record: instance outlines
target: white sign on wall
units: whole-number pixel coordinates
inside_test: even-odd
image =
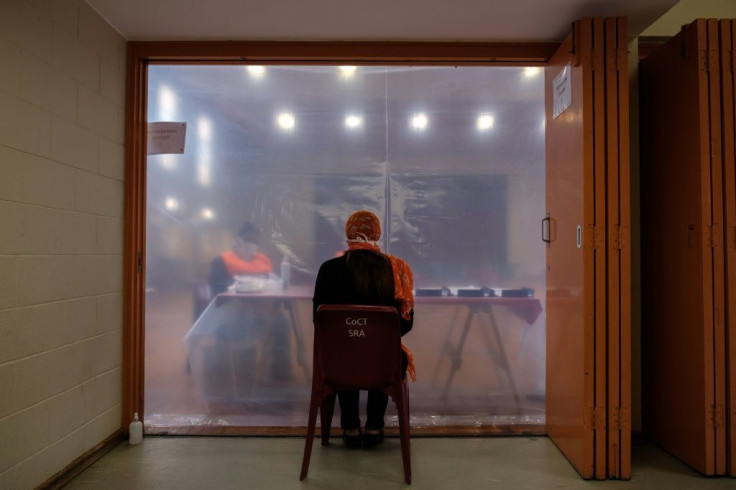
[[[572,65],[568,64],[553,80],[553,120],[561,114],[571,105],[572,99],[571,76]]]
[[[168,154],[184,154],[186,130],[186,122],[155,122],[148,124],[147,133],[147,155]]]

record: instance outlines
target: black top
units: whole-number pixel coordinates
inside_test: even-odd
[[[209,279],[208,281],[211,289],[211,294],[214,296],[226,291],[235,279],[228,273],[224,260],[221,255],[211,261]]]
[[[400,312],[400,303],[394,297],[394,286],[393,271],[389,259],[383,254],[367,250],[355,250],[347,252],[343,255],[325,262],[321,265],[316,281],[313,302],[313,315],[321,304],[341,304],[394,306]],[[414,313],[412,309],[409,321],[400,316],[401,334],[404,335],[412,329]]]

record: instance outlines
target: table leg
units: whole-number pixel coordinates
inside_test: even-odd
[[[450,341],[451,335],[455,327],[458,314],[461,306],[455,306],[453,310],[451,321],[442,345],[441,349],[435,368],[432,379],[432,386],[436,386],[436,382],[440,369],[444,355],[449,354],[452,350]]]
[[[464,346],[475,312],[474,308],[470,308],[463,329],[459,342],[459,343],[452,356],[452,361],[450,371],[443,390],[442,398],[446,398],[453,380],[455,374],[460,368],[462,363],[462,359],[461,357]]]
[[[268,330],[264,341],[256,346],[256,361],[255,365],[256,367],[255,372],[251,381],[251,385],[248,396],[249,400],[254,400],[256,389],[262,372],[264,363],[267,362],[269,354],[268,353],[273,333],[273,325],[269,322]]]
[[[288,311],[293,332],[296,344],[296,352],[298,365],[302,367],[307,381],[311,383],[311,373],[305,355],[305,348],[298,322],[296,314],[293,307],[292,301],[286,300],[284,304],[285,309]]]
[[[509,363],[496,320],[490,305],[487,309],[487,313],[489,317],[493,333],[495,338],[501,365],[502,368],[506,373],[511,391],[518,411],[521,412],[521,405],[514,377],[511,371],[510,363]]]

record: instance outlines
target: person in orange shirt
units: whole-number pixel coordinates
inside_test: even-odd
[[[218,328],[217,335],[220,340],[225,342],[236,339],[251,338],[258,338],[266,343],[270,381],[280,383],[287,381],[291,378],[291,335],[288,321],[280,310],[279,302],[266,301],[262,303],[244,303],[239,305],[239,320],[232,324],[227,324]],[[261,234],[253,222],[246,222],[238,232],[236,242],[231,250],[221,254],[212,261],[210,266],[209,283],[212,297],[224,292],[235,282],[235,276],[248,275],[260,275],[267,276],[274,271],[272,262],[267,255],[257,250]],[[255,359],[255,349],[247,354]]]
[[[231,250],[223,253],[212,261],[210,268],[209,283],[212,296],[225,292],[234,281],[237,275],[267,275],[273,272],[273,265],[268,256],[258,250],[260,235],[258,228],[252,222],[246,222],[239,231],[235,244]]]

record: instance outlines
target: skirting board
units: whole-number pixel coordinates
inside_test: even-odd
[[[120,443],[126,438],[126,433],[120,429],[111,435],[76,459],[60,471],[55,474],[44,482],[37,488],[54,490],[62,488],[83,471],[101,458]]]

